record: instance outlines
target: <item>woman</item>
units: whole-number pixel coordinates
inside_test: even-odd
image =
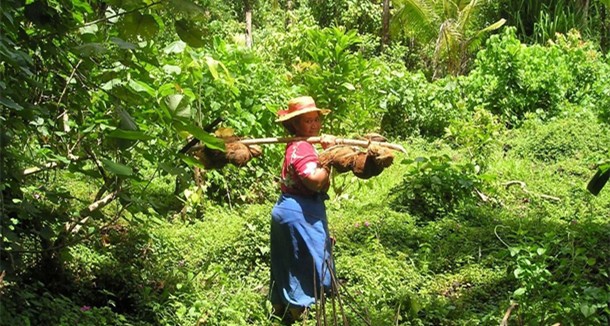
[[[281,175],[281,194],[272,211],[271,234],[271,279],[270,298],[275,314],[280,316],[284,315],[292,320],[298,320],[304,310],[316,302],[321,296],[322,291],[330,294],[332,275],[334,270],[324,202],[328,197],[326,193],[329,187],[329,168],[321,166],[315,149],[310,143],[303,141],[295,141],[287,144]],[[288,103],[288,109],[279,111],[277,122],[281,122],[288,132],[297,137],[311,137],[319,135],[321,127],[321,116],[329,113],[329,110],[317,108],[313,98],[306,96],[293,99]],[[321,137],[321,144],[324,149],[335,143],[335,136],[326,135]]]

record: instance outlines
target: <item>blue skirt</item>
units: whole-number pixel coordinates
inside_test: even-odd
[[[271,233],[271,271],[270,300],[272,304],[282,304],[291,307],[308,307],[315,303],[321,296],[322,291],[328,294],[331,290],[331,283],[334,272],[331,251],[324,200],[328,198],[325,194],[312,197],[282,194],[272,210]]]

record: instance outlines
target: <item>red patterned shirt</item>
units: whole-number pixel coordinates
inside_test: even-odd
[[[281,174],[281,189],[283,193],[298,195],[311,196],[316,194],[316,192],[309,189],[303,183],[302,178],[304,178],[315,172],[319,164],[318,156],[316,151],[312,144],[304,141],[296,141],[288,144],[286,149],[284,161]]]

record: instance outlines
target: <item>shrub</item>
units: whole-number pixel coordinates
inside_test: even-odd
[[[545,162],[555,162],[571,158],[587,161],[593,163],[602,158],[607,151],[607,145],[610,140],[607,130],[596,122],[595,116],[588,112],[584,112],[554,119],[544,124],[538,117],[532,114],[528,115],[522,128],[514,133],[515,137],[508,140],[508,144],[513,146],[513,150],[519,157],[531,158]]]
[[[442,136],[445,129],[449,124],[451,120],[460,117],[463,112],[463,105],[460,100],[459,79],[446,78],[430,84],[422,73],[411,74],[400,71],[393,71],[387,74],[385,82],[380,88],[383,95],[380,106],[385,110],[381,125],[384,135],[394,138],[405,139],[412,136],[437,137]]]
[[[469,107],[481,105],[495,113],[506,116],[512,124],[519,124],[528,112],[542,111],[548,118],[558,115],[563,109],[564,102],[580,104],[589,100],[589,91],[600,77],[601,57],[593,48],[591,44],[581,41],[577,32],[558,37],[557,42],[544,46],[537,45],[529,46],[520,43],[515,34],[515,28],[506,28],[503,34],[492,36],[487,43],[486,49],[478,53],[475,65],[476,67],[467,78],[469,98]]]
[[[402,183],[393,189],[392,208],[399,211],[406,211],[424,220],[434,220],[455,212],[462,206],[474,203],[473,191],[480,182],[475,173],[474,166],[470,163],[459,163],[454,161],[447,155],[429,157],[427,158],[417,158],[406,173]]]

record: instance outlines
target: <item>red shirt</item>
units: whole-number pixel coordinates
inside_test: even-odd
[[[311,196],[318,193],[309,189],[303,183],[302,178],[306,177],[315,172],[319,165],[318,155],[312,144],[304,141],[296,141],[288,144],[286,150],[281,175],[281,191],[284,193],[298,195]]]

